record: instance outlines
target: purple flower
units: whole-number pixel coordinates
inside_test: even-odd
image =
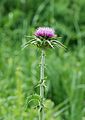
[[[40,37],[44,37],[51,38],[56,36],[55,33],[54,29],[47,27],[40,27],[36,30],[35,35],[35,36]]]

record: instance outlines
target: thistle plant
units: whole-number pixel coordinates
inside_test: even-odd
[[[45,74],[44,76],[45,72],[45,53],[47,49],[48,48],[52,48],[53,50],[56,46],[61,47],[67,48],[61,43],[61,42],[57,40],[58,38],[56,34],[55,33],[54,29],[47,27],[39,27],[35,32],[33,36],[26,36],[29,37],[31,40],[27,42],[24,46],[25,47],[26,47],[30,44],[31,44],[35,45],[41,49],[41,57],[40,72],[40,80],[39,84],[40,88],[40,93],[39,97],[40,95],[39,99],[40,97],[39,102],[39,120],[45,120],[45,116],[44,111],[45,113],[44,108],[44,102],[45,98],[44,96],[46,84],[45,86]]]

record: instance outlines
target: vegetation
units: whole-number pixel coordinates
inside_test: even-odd
[[[36,86],[39,81],[39,75],[40,71],[39,70],[40,54],[40,50],[35,47],[31,46],[27,47],[23,51],[21,46],[30,39],[25,37],[27,35],[32,35],[35,29],[39,26],[49,26],[53,27],[58,35],[62,37],[61,42],[67,46],[69,50],[65,51],[62,49],[48,50],[46,53],[46,74],[45,72],[47,88],[45,95],[47,99],[45,103],[45,110],[46,120],[85,120],[85,47],[84,43],[85,33],[85,0],[44,0],[46,1],[40,0],[0,0],[0,120],[38,120],[38,114],[37,116],[38,108],[34,107],[36,103],[35,101],[28,103],[27,98],[31,95],[39,92],[39,88]]]

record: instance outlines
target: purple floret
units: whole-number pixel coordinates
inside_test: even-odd
[[[50,38],[55,37],[55,33],[54,29],[47,27],[40,27],[36,30],[35,35],[35,36],[40,37],[41,36],[42,37],[46,37]]]

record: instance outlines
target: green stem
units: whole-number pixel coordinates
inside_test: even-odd
[[[41,99],[40,104],[39,116],[39,120],[44,120],[44,105],[43,107],[44,101],[44,85],[43,87],[44,79],[44,73],[45,59],[45,52],[42,48],[41,58],[41,62],[40,71],[40,95]]]

